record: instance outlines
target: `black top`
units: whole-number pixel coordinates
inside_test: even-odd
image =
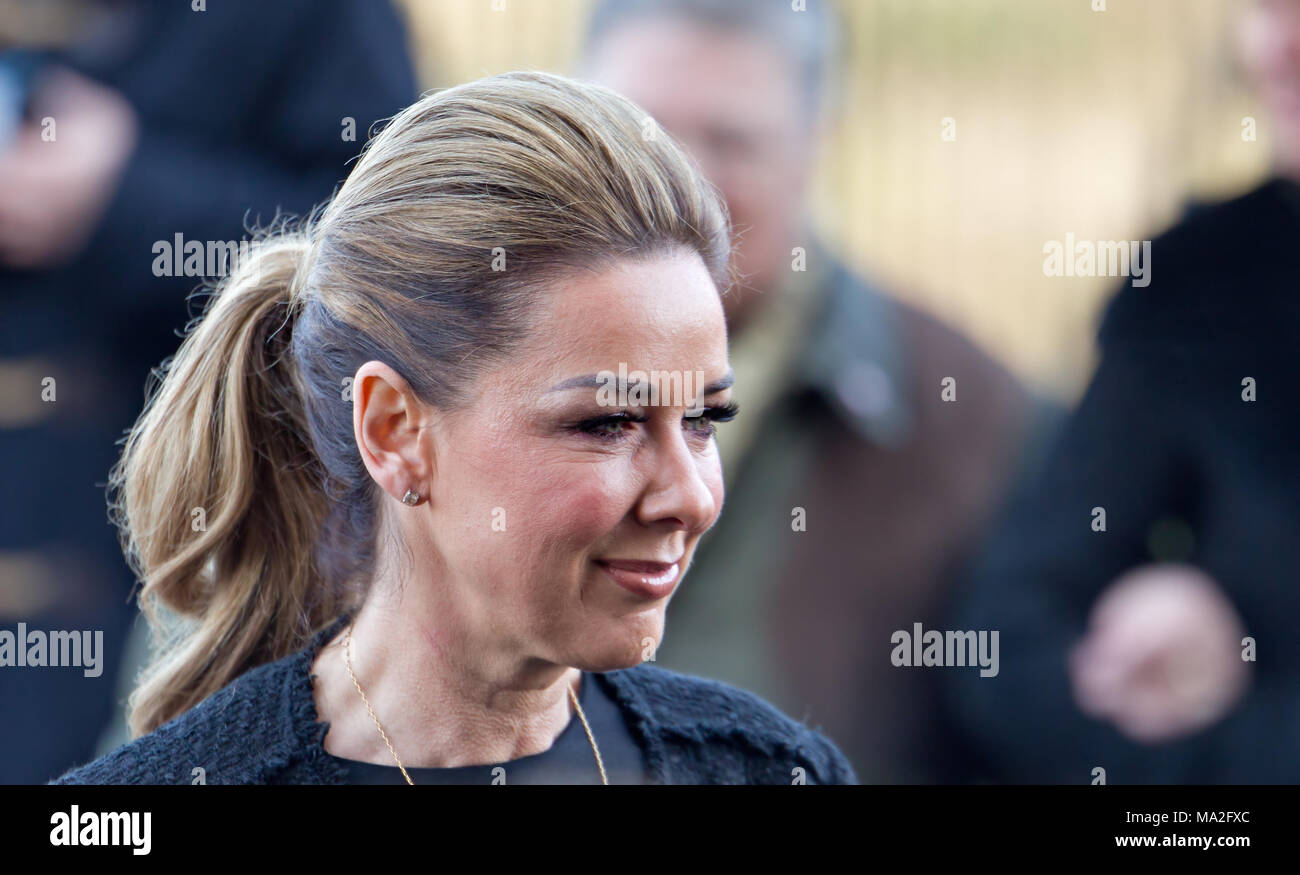
[[[205,763],[207,784],[348,784],[347,761],[329,755],[322,744],[328,730],[315,709],[312,667],[321,649],[352,621],[346,613],[317,631],[301,650],[248,671],[179,716],[110,753],[51,782],[57,784],[191,784],[195,763]],[[787,716],[756,695],[713,680],[677,673],[648,663],[586,676],[595,681],[589,687],[612,698],[642,753],[649,785],[730,785],[857,784],[856,774],[840,750],[821,733]],[[586,710],[597,714],[600,749],[604,757],[617,758],[617,730],[611,738],[599,695],[588,693]]]
[[[406,768],[415,785],[437,784],[452,785],[498,784],[519,785],[601,784],[601,776],[591,744],[581,721],[575,713],[550,748],[543,752],[502,763],[445,768]],[[644,757],[615,701],[591,673],[583,672],[578,697],[600,752],[610,784],[651,784],[647,778]],[[330,756],[346,768],[350,784],[406,784],[397,765],[381,765]]]

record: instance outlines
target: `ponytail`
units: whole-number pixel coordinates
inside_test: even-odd
[[[220,287],[163,372],[110,477],[111,507],[129,562],[142,584],[139,603],[158,636],[167,638],[158,658],[143,673],[129,703],[131,732],[143,735],[188,709],[251,668],[301,648],[314,629],[338,614],[327,590],[315,584],[313,548],[327,510],[321,467],[313,453],[290,346],[296,309],[295,287],[311,246],[305,235],[286,234],[263,241]],[[182,623],[164,624],[157,608],[172,610]]]

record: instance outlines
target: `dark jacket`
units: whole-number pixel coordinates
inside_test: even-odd
[[[1300,296],[1295,276],[1296,241],[1300,238],[1300,187],[1278,179],[1230,202],[1197,209],[1152,244],[1150,286],[1123,285],[1106,310],[1099,336],[1101,364],[1034,484],[1018,500],[967,586],[950,628],[1000,630],[1001,671],[995,678],[951,674],[955,709],[987,758],[984,777],[998,781],[1086,783],[1100,766],[1111,783],[1300,783],[1300,637],[1294,632],[1300,613],[1300,403]],[[1084,717],[1074,702],[1067,670],[1067,649],[1082,636],[1095,599],[1125,570],[1159,560],[1192,563],[1212,576],[1232,602],[1257,645],[1253,689],[1219,724],[1175,742],[1150,747],[1128,740],[1109,724]],[[1106,508],[1106,531],[1092,530],[1094,507]],[[1255,401],[1244,399],[1246,378],[1255,381]]]
[[[319,648],[338,632],[345,618],[318,633],[304,650],[248,672],[185,713],[151,733],[51,782],[57,784],[190,784],[194,768],[204,768],[206,782],[216,784],[346,784],[345,769],[328,756],[322,744],[330,724],[318,722],[309,671]],[[751,694],[714,681],[678,674],[643,663],[637,667],[594,675],[618,701],[643,752],[651,782],[661,784],[794,784],[800,768],[808,784],[857,784],[856,777],[847,760],[831,742]]]
[[[40,783],[93,755],[100,730],[115,717],[115,671],[122,661],[129,625],[139,613],[129,595],[135,582],[123,559],[117,531],[108,523],[105,488],[123,433],[140,414],[150,370],[176,351],[179,333],[203,302],[186,298],[205,278],[154,275],[154,243],[240,241],[247,226],[269,224],[279,211],[303,216],[343,182],[373,123],[416,101],[418,90],[400,18],[391,3],[368,0],[287,0],[208,3],[205,12],[171,0],[114,0],[100,21],[112,22],[98,42],[58,53],[54,59],[119,92],[132,104],[139,119],[139,141],[95,231],[78,258],[61,267],[31,271],[0,267],[0,394],[17,383],[26,397],[39,397],[44,376],[57,380],[57,403],[34,404],[38,416],[17,424],[0,414],[0,475],[6,500],[0,504],[0,554],[37,555],[48,573],[11,573],[2,583],[0,621],[52,628],[104,630],[104,673],[96,679],[73,673],[0,676],[0,748],[23,753],[0,758],[0,783]],[[355,140],[344,139],[344,118],[355,119]]]

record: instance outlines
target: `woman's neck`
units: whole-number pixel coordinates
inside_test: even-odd
[[[581,671],[508,651],[497,641],[468,631],[476,626],[449,604],[416,604],[414,594],[431,592],[413,584],[397,589],[402,597],[384,597],[392,589],[375,589],[349,626],[318,652],[312,667],[317,718],[331,724],[323,745],[328,753],[343,758],[388,765],[397,765],[356,687],[358,683],[403,765],[407,767],[451,767],[500,763],[548,750],[572,717],[568,688],[578,692]],[[348,671],[342,645],[351,631],[351,667],[356,685]],[[489,623],[476,627],[490,633]]]

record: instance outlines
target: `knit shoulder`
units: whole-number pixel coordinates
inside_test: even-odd
[[[298,747],[290,714],[286,713],[286,691],[290,689],[305,653],[301,651],[246,672],[192,708],[150,732],[85,765],[72,769],[50,784],[232,784],[261,782],[269,771],[288,762]]]
[[[792,769],[803,768],[809,784],[857,784],[857,777],[843,752],[816,729],[796,721],[756,694],[721,682],[644,663],[635,667],[604,674],[615,690],[621,704],[639,720],[642,732],[655,733],[667,742],[683,742],[707,749],[726,748],[741,750],[770,769],[771,773],[788,779]]]

